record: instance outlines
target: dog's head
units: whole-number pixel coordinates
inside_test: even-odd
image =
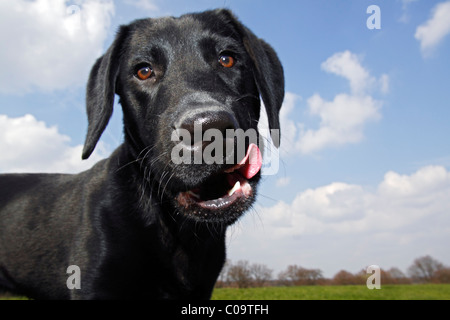
[[[284,95],[284,80],[282,66],[274,50],[245,27],[228,10],[217,10],[171,18],[137,20],[129,25],[121,27],[114,42],[103,57],[98,59],[91,72],[87,89],[87,109],[89,124],[82,158],[89,157],[107,124],[112,113],[115,93],[119,95],[124,115],[125,136],[126,144],[133,160],[139,165],[140,173],[156,197],[173,208],[174,212],[195,220],[231,224],[253,203],[257,184],[260,178],[261,157],[257,127],[260,115],[260,95],[265,105],[274,144],[279,147],[279,113]]]

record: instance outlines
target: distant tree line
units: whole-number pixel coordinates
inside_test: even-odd
[[[245,260],[241,260],[234,263],[228,259],[216,283],[216,287],[236,287],[241,288],[271,286],[291,286],[314,285],[365,285],[367,280],[370,275],[366,273],[366,269],[353,273],[343,270],[339,271],[331,279],[323,277],[323,272],[319,269],[309,269],[296,265],[290,265],[284,270],[279,273],[275,279],[273,274],[273,270],[262,264],[250,263]],[[381,285],[394,284],[429,283],[450,283],[450,267],[444,265],[435,259],[427,255],[416,259],[408,269],[406,275],[399,269],[394,267],[387,270],[381,269]]]

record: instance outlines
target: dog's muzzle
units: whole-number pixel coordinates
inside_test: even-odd
[[[209,179],[204,183],[188,191],[179,193],[177,199],[180,204],[186,208],[198,206],[205,209],[216,210],[227,208],[241,199],[250,197],[253,192],[252,188],[249,182],[260,170],[262,165],[262,157],[258,146],[251,143],[247,150],[245,157],[237,164],[230,168],[225,170],[220,174]]]

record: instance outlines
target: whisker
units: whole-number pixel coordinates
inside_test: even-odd
[[[161,195],[161,202],[162,204],[164,194],[168,184],[171,179],[175,174],[175,171],[174,171],[167,180],[167,181],[163,189],[163,191]]]
[[[258,96],[251,94],[247,94],[243,95],[233,101],[239,101],[247,98],[251,98],[254,99],[259,100],[259,96]]]
[[[144,148],[139,154],[136,159],[129,162],[120,167],[116,170],[116,173],[128,166],[132,164],[143,160],[148,154],[155,146],[147,146],[149,147]],[[149,149],[145,155],[143,156],[145,157],[140,158],[140,155],[147,149]]]
[[[148,157],[149,153],[157,146],[154,146],[150,148],[149,149],[141,159],[142,160],[141,162],[141,166],[140,166],[142,170],[142,168],[143,160]],[[145,149],[140,153],[141,154]]]

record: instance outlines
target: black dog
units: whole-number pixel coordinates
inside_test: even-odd
[[[212,128],[223,134],[229,129],[256,130],[260,113],[260,95],[263,99],[271,129],[279,129],[279,112],[284,94],[283,70],[274,50],[245,27],[228,10],[217,10],[171,18],[138,20],[120,28],[113,44],[93,67],[88,83],[86,100],[89,125],[82,158],[89,157],[107,124],[112,113],[115,93],[119,95],[123,110],[125,142],[107,159],[99,162],[91,169],[76,175],[54,174],[10,174],[0,176],[0,289],[38,299],[193,298],[208,299],[225,259],[225,228],[234,222],[253,204],[260,175],[261,160],[258,147],[246,140],[244,156],[234,152],[238,142],[236,137],[222,139],[232,150],[226,149],[220,163],[175,162],[172,155],[189,154],[183,160],[194,160],[213,142],[175,139],[182,128],[195,137],[195,124],[202,125],[201,134]],[[273,135],[274,144],[278,147],[279,137]]]

